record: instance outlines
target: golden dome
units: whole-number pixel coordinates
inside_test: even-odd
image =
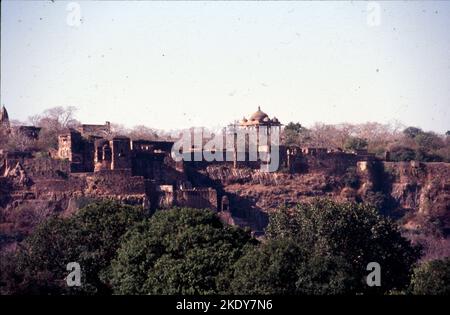
[[[260,106],[258,106],[258,110],[250,116],[250,121],[257,121],[261,122],[262,121],[266,118],[268,118],[268,115],[262,111],[261,112]]]

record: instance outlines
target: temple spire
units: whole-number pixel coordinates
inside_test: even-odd
[[[4,105],[2,105],[0,111],[0,126],[4,127],[8,127],[8,129],[10,125],[9,122],[9,118],[8,113]]]

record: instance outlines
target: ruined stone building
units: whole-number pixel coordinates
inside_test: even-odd
[[[187,206],[201,208],[224,209],[228,210],[230,206],[228,198],[217,193],[216,189],[198,181],[194,170],[203,165],[216,162],[198,161],[190,160],[175,162],[171,155],[171,150],[175,141],[161,141],[133,140],[124,136],[111,136],[109,122],[104,125],[82,125],[76,129],[69,129],[58,137],[58,150],[56,158],[67,161],[70,173],[75,175],[88,178],[88,182],[93,183],[89,189],[100,195],[108,193],[106,187],[110,187],[114,190],[125,191],[130,187],[138,190],[140,195],[145,195],[146,203],[153,207]],[[258,111],[251,115],[249,120],[242,121],[238,128],[254,129],[259,132],[259,128],[265,127],[268,137],[275,127],[281,129],[281,124],[276,117],[271,119],[258,107]],[[259,166],[260,161],[243,161],[239,166],[235,158],[233,165],[237,167],[242,165],[255,168]],[[262,144],[260,145],[258,137],[258,150],[266,150]],[[190,149],[183,153],[195,153]],[[249,144],[245,148],[246,152],[250,149]]]
[[[111,133],[111,127],[110,122],[106,121],[104,125],[87,124],[83,124],[78,127],[77,130],[85,137],[91,136],[100,137],[106,137],[110,135]]]
[[[26,125],[18,126],[11,126],[8,113],[5,107],[3,105],[0,110],[0,137],[2,137],[4,142],[7,136],[11,134],[16,135],[20,135],[31,140],[38,140],[41,128],[33,126],[24,126]]]
[[[134,193],[143,196],[141,201],[151,208],[182,206],[217,209],[217,200],[216,191],[210,188],[192,187],[184,172],[183,163],[175,163],[171,157],[171,149],[174,142],[168,141],[132,140],[128,137],[120,136],[107,137],[109,133],[109,122],[105,125],[83,125],[76,130],[71,128],[59,136],[57,158],[68,161],[71,173],[91,179],[95,178],[90,190],[96,190],[99,195],[105,194],[109,190],[113,190],[120,194],[131,187]]]
[[[45,217],[55,214],[69,215],[92,201],[100,199],[112,199],[128,204],[140,206],[149,211],[177,206],[215,209],[224,222],[250,227],[257,235],[262,233],[268,222],[267,215],[283,206],[294,206],[297,202],[319,197],[333,198],[338,201],[370,201],[379,195],[381,186],[385,198],[400,208],[398,214],[407,213],[405,227],[412,228],[421,224],[424,215],[439,219],[445,228],[450,232],[450,223],[448,216],[450,193],[448,182],[450,171],[450,163],[389,162],[377,159],[366,151],[350,152],[334,149],[278,145],[280,167],[274,172],[263,172],[260,160],[250,161],[248,154],[251,146],[256,145],[257,151],[268,152],[258,137],[253,144],[246,138],[244,149],[245,161],[236,161],[240,149],[235,146],[216,153],[223,154],[223,160],[208,160],[204,158],[178,161],[173,158],[172,149],[175,141],[158,141],[140,140],[111,134],[110,123],[102,125],[82,125],[74,129],[67,129],[58,136],[58,149],[47,156],[41,152],[0,150],[0,209],[11,216],[31,209],[33,215]],[[224,136],[229,131],[233,136],[236,129],[255,130],[265,127],[266,136],[281,129],[281,122],[258,108],[256,112],[224,129]],[[0,131],[12,132],[7,111],[3,106],[0,111]],[[199,147],[189,147],[183,152],[190,156],[204,150],[218,151],[205,146],[208,140]],[[5,222],[3,226],[16,224],[12,221]],[[231,152],[232,159],[225,158]]]
[[[271,148],[257,136],[256,143],[251,143],[250,138],[246,138],[244,148],[226,148],[217,153],[222,154],[223,159],[213,161],[202,158],[200,160],[190,159],[175,161],[172,155],[173,141],[154,141],[134,139],[124,136],[112,135],[109,121],[102,125],[81,125],[75,129],[67,129],[58,136],[58,150],[52,153],[50,158],[35,159],[32,152],[9,152],[0,154],[0,178],[19,177],[15,182],[20,192],[20,196],[27,195],[32,200],[58,200],[58,207],[69,208],[83,199],[112,198],[131,204],[138,204],[151,210],[176,206],[185,206],[218,210],[233,211],[238,202],[222,189],[221,185],[210,172],[217,169],[227,174],[231,171],[241,174],[251,171],[259,174],[263,178],[260,167],[264,161],[250,159],[249,151],[254,144],[258,152],[270,153]],[[320,148],[311,148],[289,147],[277,144],[272,150],[278,150],[280,158],[279,169],[292,174],[310,172],[318,169],[339,172],[361,160],[369,160],[370,156],[331,151]],[[271,118],[259,108],[256,112],[229,127],[225,132],[231,132],[234,136],[237,128],[255,132],[263,130],[268,139],[273,132],[280,132],[282,124],[276,117]],[[10,130],[7,110],[2,106],[0,121],[3,130]],[[22,126],[23,132],[36,139],[40,130]],[[188,147],[183,154],[192,155],[198,150],[206,150],[203,144],[201,148]],[[218,177],[221,183],[232,176],[222,175]],[[238,153],[244,153],[244,161],[237,161]],[[230,160],[225,157],[230,154],[234,158]]]

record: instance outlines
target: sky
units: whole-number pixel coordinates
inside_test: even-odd
[[[283,123],[293,121],[309,127],[316,122],[329,123],[398,122],[441,133],[450,129],[450,1],[308,2],[205,2],[87,1],[67,2],[57,1],[1,1],[1,102],[8,110],[10,118],[26,121],[28,117],[54,106],[77,106],[77,119],[85,123],[115,122],[129,127],[139,125],[168,130],[195,126],[218,127],[250,115],[260,106],[270,117],[275,116]]]

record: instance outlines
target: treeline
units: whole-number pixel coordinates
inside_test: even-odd
[[[426,162],[450,162],[450,130],[443,135],[425,131],[415,127],[409,127],[405,128],[399,125],[382,124],[378,123],[352,124],[340,124],[334,125],[317,123],[310,128],[306,128],[299,123],[290,122],[285,127],[282,134],[282,143],[288,145],[297,145],[303,147],[339,148],[343,150],[358,150],[365,149],[381,158],[385,158],[385,152],[390,152],[390,160],[395,161],[407,161],[414,160]],[[42,128],[38,141],[33,141],[18,133],[11,133],[8,139],[0,139],[0,148],[7,148],[13,150],[31,150],[47,152],[52,149],[57,149],[58,141],[58,135],[69,128],[76,128],[81,124],[75,117],[77,107],[54,107],[46,110],[40,114],[29,117],[27,124],[16,121],[12,121],[12,125],[26,124]],[[164,140],[175,139],[180,132],[174,131],[164,131],[147,127],[142,125],[131,128],[127,128],[122,125],[112,123],[109,138],[118,135],[128,136],[134,140],[140,139],[147,140]],[[205,129],[210,135],[215,133],[213,131]]]
[[[39,151],[46,152],[53,149],[54,150],[58,148],[58,136],[70,128],[77,129],[82,123],[76,119],[76,114],[77,108],[72,106],[64,107],[60,106],[48,109],[39,114],[35,115],[29,117],[27,122],[22,122],[15,120],[11,121],[12,129],[16,128],[21,125],[29,125],[41,128],[39,139],[34,140],[19,132],[11,132],[6,139],[0,139],[0,149],[5,148],[9,150],[32,151]],[[159,130],[140,125],[132,128],[127,128],[122,125],[112,123],[110,134],[104,136],[111,138],[118,135],[127,136],[134,140],[140,139],[145,140],[153,140],[170,139],[170,134]],[[98,122],[101,124],[105,122]]]
[[[385,158],[385,152],[389,152],[391,161],[409,161],[414,160],[426,162],[450,162],[450,130],[444,135],[437,134],[433,132],[428,132],[416,127],[405,127],[376,123],[325,125],[327,124],[316,124],[310,128],[305,128],[299,123],[290,122],[284,129],[282,142],[288,145],[296,145],[304,147],[311,147],[338,148],[349,151],[366,149],[370,152],[381,158]]]
[[[402,237],[394,223],[382,216],[372,206],[357,204],[338,204],[328,200],[317,200],[308,204],[299,204],[296,208],[282,209],[271,217],[265,239],[261,242],[252,237],[249,231],[223,224],[213,211],[184,208],[158,211],[150,217],[140,209],[108,201],[90,204],[69,218],[53,218],[43,223],[15,251],[3,253],[0,260],[0,294],[258,294],[450,294],[450,259],[418,264],[421,250]],[[69,262],[78,262],[81,268],[81,286],[68,287],[65,279],[69,273],[66,268]],[[367,266],[369,262],[377,262],[381,267],[381,286],[368,286],[366,280],[368,273]]]

